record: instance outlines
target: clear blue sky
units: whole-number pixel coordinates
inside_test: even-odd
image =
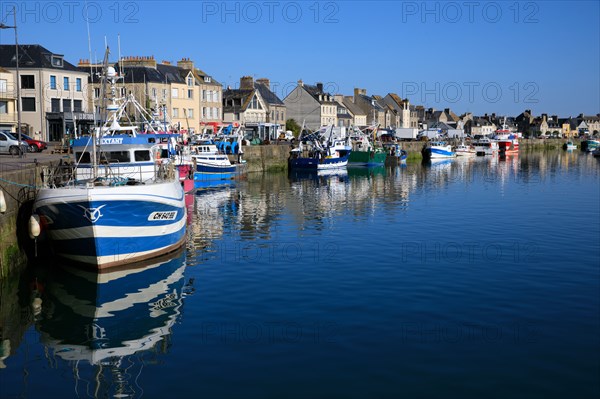
[[[80,58],[89,58],[85,8],[87,4],[93,57],[102,58],[105,37],[112,50],[111,60],[117,60],[117,37],[120,33],[122,55],[153,55],[159,60],[175,61],[188,56],[201,68],[225,85],[235,86],[242,75],[270,78],[277,94],[283,98],[299,78],[308,83],[323,82],[331,91],[351,95],[354,87],[366,88],[369,95],[395,92],[413,103],[439,109],[449,107],[458,112],[517,114],[525,109],[563,116],[600,113],[600,10],[598,1],[468,1],[442,2],[402,1],[261,1],[239,2],[204,1],[70,1],[28,2],[3,0],[0,5],[1,19],[12,26],[12,5],[17,6],[19,42],[23,44],[40,44],[76,64]],[[14,43],[14,33],[10,30],[1,30],[0,44]]]

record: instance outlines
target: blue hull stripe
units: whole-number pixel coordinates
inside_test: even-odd
[[[317,170],[319,165],[327,165],[334,166],[338,163],[340,167],[346,167],[349,155],[337,158],[330,158],[320,159],[312,158],[302,158],[290,159],[289,163],[291,168],[308,169],[312,169]]]
[[[175,244],[181,240],[185,233],[185,226],[177,232],[171,234],[149,237],[137,237],[125,238],[121,237],[115,238],[110,237],[98,238],[83,238],[71,240],[54,240],[52,245],[57,254],[65,256],[71,255],[90,256],[102,256],[117,255],[149,251],[171,245]]]
[[[53,222],[47,227],[53,230],[93,226],[141,227],[145,226],[152,227],[169,225],[176,221],[180,221],[184,216],[183,208],[152,201],[107,201],[68,203],[64,203],[54,204],[37,208],[36,212],[41,215],[48,216]],[[176,210],[177,214],[174,220],[157,220],[149,221],[148,218],[154,212],[171,212]],[[93,224],[86,216],[86,209],[99,209],[98,211],[101,216]]]
[[[236,171],[236,166],[209,166],[198,164],[196,167],[196,172],[205,173],[235,173]]]

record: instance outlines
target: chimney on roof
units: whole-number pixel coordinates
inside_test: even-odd
[[[356,103],[356,98],[360,95],[366,95],[366,89],[354,88],[354,99]]]
[[[121,62],[123,67],[148,67],[156,69],[156,65],[157,63],[153,56],[127,56],[122,58]]]
[[[189,59],[191,58],[183,58],[177,62],[177,66],[180,68],[192,70],[194,69],[194,64],[192,60]]]
[[[264,85],[270,90],[270,80],[267,78],[261,78],[256,80],[257,83],[260,83]]]
[[[323,83],[319,82],[316,83],[317,90],[321,93],[323,92]]]
[[[301,79],[297,81],[297,82],[299,86],[303,86],[303,82]]]
[[[254,81],[252,76],[244,76],[240,78],[240,89],[243,90],[253,90],[254,88]]]
[[[160,63],[163,65],[171,65],[171,62],[167,60],[164,60]]]
[[[89,59],[80,59],[78,65],[78,67],[88,67],[90,66],[90,62]]]

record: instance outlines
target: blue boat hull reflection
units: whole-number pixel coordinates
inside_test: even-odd
[[[131,363],[132,355],[155,348],[159,342],[167,340],[171,333],[171,329],[180,315],[185,288],[184,273],[186,265],[184,251],[179,251],[168,258],[157,259],[151,263],[139,264],[120,270],[111,270],[105,273],[90,272],[62,267],[48,284],[44,304],[45,311],[61,316],[57,318],[43,317],[37,324],[42,343],[47,346],[55,357],[71,362],[84,369],[77,370],[76,377],[86,374],[85,365],[97,366],[111,370],[103,381],[106,385],[97,389],[117,389],[110,380],[118,377],[112,376],[126,357]],[[119,387],[113,394],[126,394],[129,389],[118,383]]]

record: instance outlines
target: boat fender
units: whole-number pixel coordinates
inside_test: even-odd
[[[41,231],[40,217],[36,214],[32,214],[29,220],[29,235],[31,239],[35,239],[40,235]]]
[[[5,213],[7,209],[7,205],[3,190],[0,190],[0,213]]]

